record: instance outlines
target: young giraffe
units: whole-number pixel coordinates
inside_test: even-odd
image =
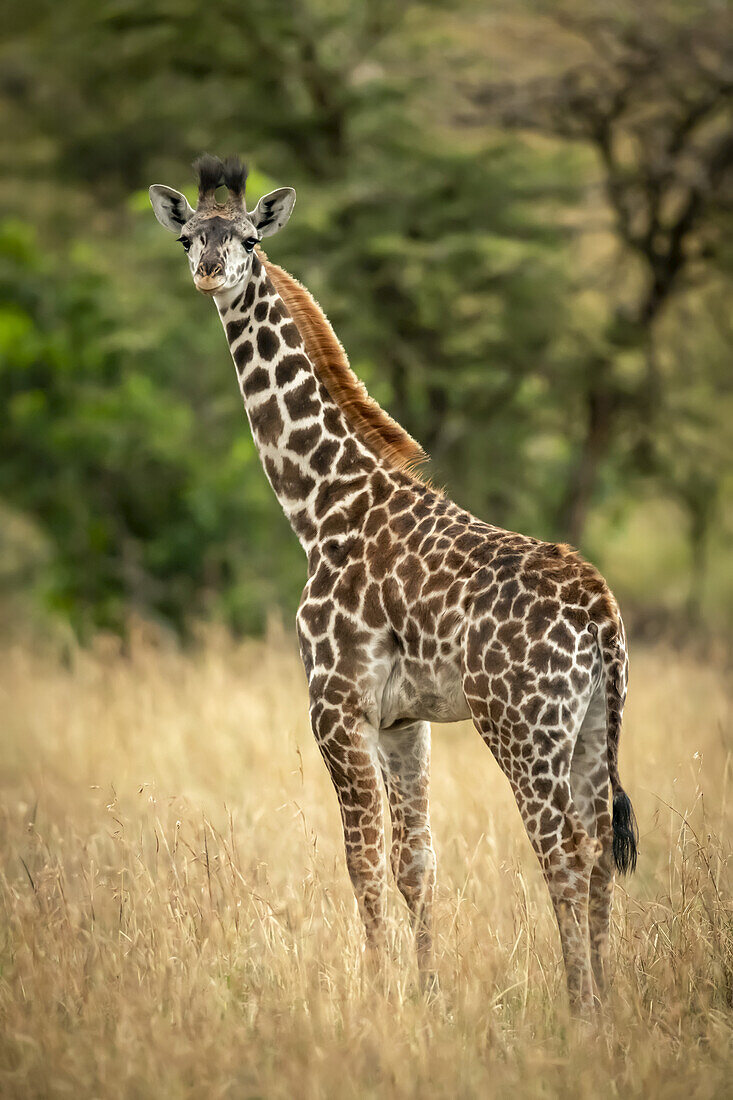
[[[156,184],[149,190],[156,218],[183,243],[197,289],[213,297],[226,332],[252,432],[270,483],[308,557],[308,578],[297,615],[298,640],[308,680],[312,728],[339,798],[347,864],[371,948],[384,946],[387,872],[380,773],[387,789],[392,826],[391,867],[413,919],[421,978],[431,985],[433,968],[431,919],[436,863],[431,837],[428,801],[431,720],[456,721],[470,717],[507,776],[548,885],[559,927],[571,1004],[585,1013],[605,986],[614,864],[622,873],[636,866],[636,828],[631,804],[620,784],[617,759],[627,675],[625,636],[617,604],[601,575],[567,546],[549,544],[481,522],[410,472],[425,457],[419,446],[372,401],[353,372],[326,318],[306,290],[254,248],[287,222],[296,198],[292,188],[273,190],[248,213],[244,201],[246,171],[239,162],[203,157],[197,163],[199,195],[195,212],[181,193]],[[225,181],[228,201],[218,204],[214,192]],[[609,780],[613,798],[613,818],[608,807]]]

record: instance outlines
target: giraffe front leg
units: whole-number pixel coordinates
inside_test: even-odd
[[[373,961],[380,965],[386,944],[386,862],[382,796],[377,753],[377,731],[367,721],[356,705],[345,705],[341,699],[331,699],[325,695],[311,702],[311,716],[312,728],[338,797],[343,827],[347,867],[365,929],[367,948]]]
[[[415,937],[421,985],[427,992],[436,989],[432,932],[432,915],[436,868],[436,860],[432,843],[429,814],[430,744],[430,727],[428,723],[418,723],[408,728],[394,732],[380,731],[379,755],[388,795],[392,825],[391,864],[396,883],[409,908]]]

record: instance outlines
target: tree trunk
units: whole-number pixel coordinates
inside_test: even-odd
[[[625,402],[627,410],[649,426],[654,413],[655,386],[656,382],[650,321],[641,319],[654,316],[648,306],[651,291],[640,303],[637,315],[629,317],[619,310],[614,314],[607,330],[607,353],[590,359],[587,365],[587,387],[584,397],[584,421],[583,436],[578,455],[570,469],[565,491],[557,513],[557,525],[559,536],[578,546],[582,539],[599,472],[612,444],[622,398],[614,373],[616,357],[633,349],[646,356],[648,374],[635,393],[633,403]]]
[[[585,396],[585,419],[584,434],[577,458],[570,470],[565,491],[558,510],[557,525],[559,536],[577,546],[581,542],[600,466],[610,444],[617,405],[614,392],[605,380],[610,368],[609,362],[594,362],[591,368],[595,377]]]
[[[708,545],[715,512],[717,493],[717,485],[715,481],[702,477],[693,477],[687,487],[688,491],[682,498],[688,514],[688,537],[690,552],[690,585],[687,602],[687,616],[691,626],[698,626],[702,619],[703,606],[706,587],[708,566]]]

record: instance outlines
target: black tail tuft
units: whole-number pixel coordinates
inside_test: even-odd
[[[636,867],[637,855],[638,829],[634,812],[630,800],[624,791],[620,788],[614,793],[612,819],[613,838],[612,849],[616,867],[621,874],[633,873]]]

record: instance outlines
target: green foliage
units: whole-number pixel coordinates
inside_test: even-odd
[[[219,410],[206,394],[194,410],[174,374],[180,334],[163,334],[161,355],[148,346],[133,352],[118,345],[111,286],[74,263],[57,266],[41,257],[32,233],[21,223],[5,222],[0,231],[0,398],[4,411],[1,436],[0,497],[34,518],[52,543],[51,565],[43,578],[44,595],[51,607],[69,617],[79,629],[97,625],[119,629],[131,607],[155,614],[181,628],[188,618],[216,608],[241,630],[261,627],[268,602],[278,595],[261,589],[269,564],[279,580],[289,575],[297,552],[283,535],[284,521],[264,491],[257,457],[249,437],[232,429],[230,409]]]
[[[432,456],[431,474],[456,490],[463,502],[500,523],[548,528],[551,511],[538,510],[538,469],[527,462],[527,448],[544,428],[528,415],[528,408],[547,387],[552,349],[565,323],[566,280],[559,234],[531,207],[539,192],[562,186],[565,169],[552,158],[529,154],[517,145],[495,142],[472,148],[431,146],[416,134],[409,134],[374,153],[368,147],[352,167],[349,184],[308,203],[278,246],[287,266],[292,266],[321,300],[329,302],[329,314],[359,373],[370,389],[423,444]]]

